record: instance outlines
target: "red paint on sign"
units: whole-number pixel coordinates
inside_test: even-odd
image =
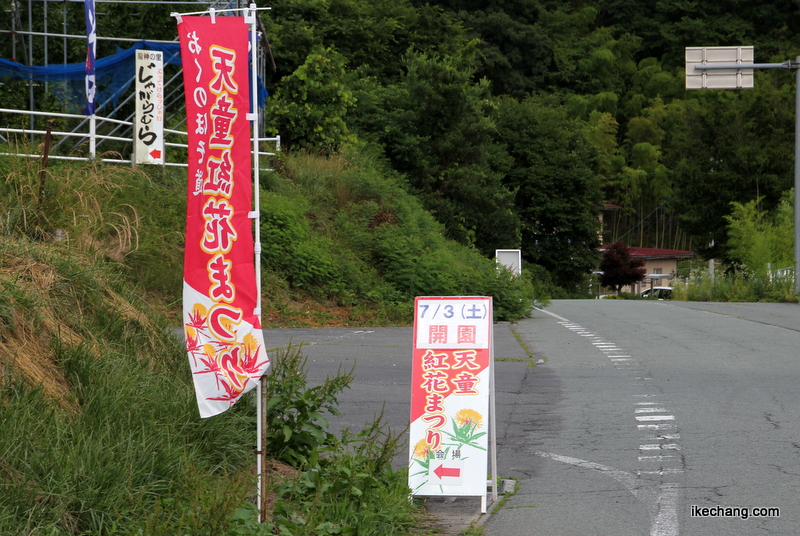
[[[461,468],[447,468],[442,464],[440,464],[439,467],[435,468],[433,472],[440,479],[448,477],[454,477],[456,478],[461,476]]]

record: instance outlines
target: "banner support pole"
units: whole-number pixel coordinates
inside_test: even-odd
[[[249,29],[251,81],[251,108],[247,118],[251,125],[253,169],[253,198],[254,206],[251,214],[254,225],[254,262],[256,289],[256,307],[254,313],[259,319],[259,324],[261,317],[261,251],[259,210],[260,212],[260,171],[258,107],[258,86],[257,81],[258,71],[257,60],[258,62],[256,31],[257,7],[255,3],[250,3],[246,18]],[[267,416],[268,397],[266,387],[266,374],[258,380],[257,391],[257,469],[258,501],[259,523],[266,522],[265,500],[266,496],[266,477],[264,473],[267,460],[266,452]]]

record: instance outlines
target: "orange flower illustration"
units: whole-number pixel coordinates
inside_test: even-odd
[[[186,324],[187,328],[194,328],[199,330],[203,330],[206,326],[207,314],[208,313],[207,308],[203,305],[199,303],[195,303],[193,307],[192,311],[189,315],[189,323]]]

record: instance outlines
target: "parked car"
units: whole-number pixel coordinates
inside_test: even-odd
[[[667,300],[672,299],[673,295],[673,287],[656,287],[648,288],[640,292],[640,296],[644,298],[656,299],[661,300]]]

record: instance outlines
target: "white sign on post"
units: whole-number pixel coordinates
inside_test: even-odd
[[[162,51],[137,50],[135,68],[136,114],[134,126],[134,163],[164,164],[164,137],[163,133],[164,113],[164,102],[163,83],[164,73]]]
[[[517,249],[498,249],[496,252],[496,262],[498,262],[515,275],[518,276],[521,274],[521,250]]]
[[[728,47],[686,47],[685,52],[685,89],[738,89],[753,88],[754,82],[754,70],[746,68],[748,64],[754,64],[754,46],[732,46]],[[705,70],[695,69],[699,65],[713,65],[716,64],[740,64],[742,68]]]
[[[409,486],[415,496],[480,496],[486,505],[488,444],[490,425],[490,406],[493,324],[492,297],[416,297],[415,302],[409,470]]]

